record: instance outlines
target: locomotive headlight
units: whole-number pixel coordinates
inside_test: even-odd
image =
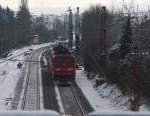
[[[73,68],[67,68],[68,71],[73,71],[75,69]]]
[[[61,68],[55,68],[55,71],[61,71]]]

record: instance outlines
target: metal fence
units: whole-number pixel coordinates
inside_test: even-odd
[[[5,112],[0,112],[0,116],[60,116],[57,112],[53,111],[9,111]]]
[[[89,113],[89,115],[87,116],[150,116],[150,112],[92,112],[94,113]]]

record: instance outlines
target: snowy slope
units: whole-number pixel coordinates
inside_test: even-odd
[[[9,60],[5,62],[2,61],[6,61],[4,60],[11,58],[20,54],[23,54],[19,56],[12,59],[13,60],[23,60],[27,58],[32,51],[33,50],[35,50],[42,47],[50,45],[52,43],[47,43],[45,44],[37,45],[33,45],[16,50],[14,50],[9,54],[13,54],[8,57],[4,59],[0,59],[0,110],[10,110],[11,106],[11,101],[13,101],[15,92],[16,85],[19,79],[19,78],[24,70],[17,68],[18,61],[11,61]],[[26,66],[26,62],[20,61],[23,63],[23,67]],[[29,54],[28,55],[24,55],[25,52]]]
[[[94,85],[88,80],[87,79],[83,71],[81,70],[77,70],[76,81],[79,86],[83,92],[85,96],[86,96],[90,103],[96,111],[104,111],[117,110],[117,108],[113,107],[112,103],[101,97],[99,95],[95,90],[92,85]]]
[[[100,86],[97,88],[94,87],[94,79],[92,80],[88,80],[86,76],[86,73],[82,70],[77,70],[76,81],[79,86],[84,94],[87,98],[92,106],[95,110],[96,111],[100,112],[105,111],[129,111],[130,101],[129,103],[129,98],[128,96],[124,96],[116,85],[109,85],[108,83],[104,83]],[[140,111],[148,111],[148,107],[145,106],[147,105],[143,105],[140,107]]]

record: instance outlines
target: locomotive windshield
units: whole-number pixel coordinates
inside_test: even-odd
[[[69,58],[64,57],[60,57],[59,59],[59,57],[55,59],[56,64],[65,64],[63,63],[69,64],[73,64],[74,62],[74,60],[71,56],[70,58],[68,57]]]

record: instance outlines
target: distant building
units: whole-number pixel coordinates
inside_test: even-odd
[[[39,35],[33,35],[32,40],[32,44],[39,44]]]

